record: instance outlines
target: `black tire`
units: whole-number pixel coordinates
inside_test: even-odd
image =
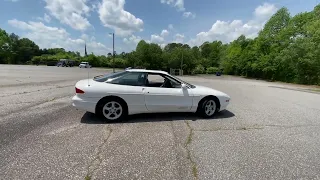
[[[125,103],[122,99],[114,97],[109,97],[111,98],[106,98],[101,100],[98,104],[97,106],[96,113],[97,115],[103,118],[108,122],[112,122],[121,121],[123,120],[127,117],[128,113],[127,105]],[[109,108],[112,106],[108,106],[113,103],[115,104],[114,109],[111,109],[109,110],[105,108]],[[121,113],[119,116],[119,111],[121,108]],[[112,115],[109,114],[111,113]],[[105,107],[106,106],[108,107]],[[112,111],[114,112],[111,112]]]
[[[219,108],[219,103],[217,99],[213,97],[210,97],[206,98],[201,101],[200,101],[197,111],[197,115],[198,113],[201,117],[206,118],[210,118],[212,117],[218,112]],[[205,107],[209,105],[209,103],[212,104],[214,104],[214,109],[209,108],[210,107]],[[212,110],[210,111],[209,109],[210,109]]]

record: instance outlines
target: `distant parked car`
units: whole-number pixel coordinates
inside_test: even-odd
[[[92,66],[87,62],[81,62],[79,66],[81,68],[91,68]]]
[[[39,66],[37,65],[41,64],[46,64],[48,66],[56,66],[58,62],[53,60],[51,61],[43,62],[39,62],[35,65]]]
[[[73,60],[65,59],[59,59],[61,60],[57,63],[57,67],[73,67],[75,63]]]

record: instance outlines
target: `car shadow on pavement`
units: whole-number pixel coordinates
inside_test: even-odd
[[[113,123],[111,124],[122,123],[137,123],[146,122],[167,121],[171,121],[186,120],[190,120],[194,121],[199,120],[206,120],[223,119],[230,118],[236,115],[227,110],[225,110],[218,113],[213,117],[212,118],[204,119],[194,113],[161,113],[143,114],[139,114],[128,116],[125,120],[107,123],[103,118],[99,117],[92,113],[88,112],[85,113],[81,119],[81,123],[88,124],[108,124]]]

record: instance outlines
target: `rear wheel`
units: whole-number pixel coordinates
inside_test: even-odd
[[[198,112],[202,117],[207,118],[213,117],[217,112],[218,110],[218,103],[216,99],[212,98],[207,98],[205,99],[201,102],[200,103],[198,108]]]
[[[115,98],[111,98],[109,99],[104,100],[100,103],[99,104],[98,111],[98,115],[102,116],[106,121],[110,122],[122,120],[127,114],[127,110],[125,104],[121,101]]]

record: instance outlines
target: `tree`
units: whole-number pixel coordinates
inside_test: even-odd
[[[27,38],[21,38],[23,39],[19,39],[18,42],[19,47],[18,48],[18,52],[16,58],[18,62],[23,64],[32,59],[32,57],[36,56],[39,52],[39,46],[37,45],[32,41]]]
[[[0,62],[1,64],[6,63],[8,63],[8,59],[7,57],[9,56],[10,48],[11,48],[10,45],[10,39],[8,35],[4,29],[3,31],[0,27]]]

